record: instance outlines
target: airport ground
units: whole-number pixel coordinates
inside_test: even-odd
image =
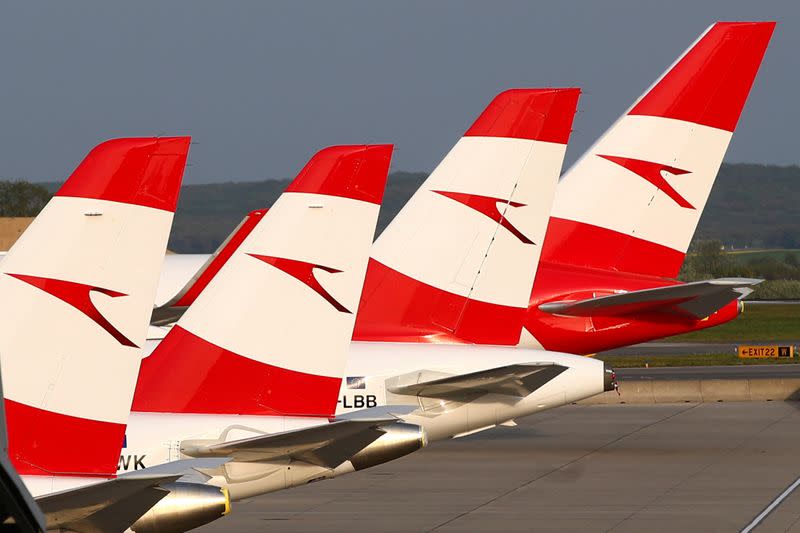
[[[710,345],[707,351],[692,351],[692,347],[697,350],[703,350],[705,345],[693,345],[689,347],[682,345],[667,345],[660,343],[649,343],[640,345],[629,353],[607,353],[596,354],[597,358],[605,361],[618,370],[626,368],[705,366],[755,366],[792,365],[800,363],[800,351],[798,351],[798,341],[782,341],[780,345],[790,345],[795,347],[795,356],[791,358],[766,358],[740,359],[737,352],[738,344]]]
[[[800,463],[796,449],[800,440],[800,401],[714,402],[706,403],[571,405],[521,420],[516,428],[503,427],[455,440],[435,444],[418,453],[383,466],[336,479],[263,496],[235,504],[233,514],[198,531],[206,532],[417,531],[742,531],[800,477]],[[800,343],[800,305],[757,305],[731,324],[664,342],[652,343],[598,355],[616,362],[666,364],[666,368],[623,368],[619,372],[624,397],[626,381],[739,382],[748,380],[796,383],[800,375],[800,365],[760,361],[758,366],[739,365],[734,352],[739,343]],[[791,493],[757,524],[755,532],[800,531],[800,489]]]
[[[695,343],[720,342],[770,342],[796,339],[800,338],[800,301],[780,302],[745,301],[744,312],[734,320],[716,327],[700,330],[666,339],[667,342]]]
[[[800,346],[800,301],[784,302],[747,302],[745,312],[735,320],[719,326],[661,340],[624,347],[600,353],[596,356],[619,368],[653,366],[699,366],[783,364],[800,362],[800,350],[796,350],[798,357],[792,360],[780,359],[760,359],[740,360],[737,355],[738,346],[744,344],[763,344]]]
[[[617,374],[621,383],[637,380],[668,380],[672,382],[677,381],[700,380],[759,380],[794,379],[800,378],[800,364],[793,364],[736,365],[722,366],[685,366],[638,368],[623,368],[618,370]]]
[[[645,405],[572,405],[519,421],[517,428],[503,427],[472,436],[435,444],[416,454],[371,470],[237,503],[231,516],[198,530],[203,532],[418,531],[740,531],[800,476],[797,448],[800,437],[800,402],[720,403]],[[790,495],[758,525],[757,532],[800,531],[800,490]]]

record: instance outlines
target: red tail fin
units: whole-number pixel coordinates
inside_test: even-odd
[[[554,193],[579,95],[580,89],[514,89],[501,93],[491,102],[374,244],[354,336],[355,340],[426,342],[470,342],[492,344],[514,344],[518,342]]]
[[[130,408],[149,317],[189,147],[188,137],[120,139],[103,143],[90,152],[5,257],[0,268],[0,291],[5,299],[0,311],[0,344],[9,438],[9,453],[20,474],[108,476],[115,473]]]
[[[645,115],[675,119],[733,132],[735,129],[775,27],[775,22],[720,22],[712,26],[701,38],[629,111],[628,115]]]
[[[667,277],[675,277],[681,266],[775,26],[774,22],[722,22],[713,25],[667,71],[587,152],[562,178],[558,185],[541,261]]]
[[[327,417],[334,414],[355,318],[353,312],[357,307],[390,161],[392,146],[335,146],[317,153],[242,242],[155,351],[143,361],[133,406],[135,411],[147,412],[253,414]]]

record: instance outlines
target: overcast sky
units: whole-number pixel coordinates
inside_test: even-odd
[[[0,12],[0,177],[62,181],[91,147],[112,136],[190,134],[194,139],[186,183],[256,180],[291,177],[317,149],[334,143],[395,142],[394,170],[431,170],[494,94],[508,87],[577,86],[585,89],[567,157],[572,162],[714,20],[779,20],[779,24],[727,157],[727,161],[799,164],[800,4],[796,0],[774,1],[546,1],[293,2],[188,0],[148,2],[4,2]]]

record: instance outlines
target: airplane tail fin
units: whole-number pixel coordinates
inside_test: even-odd
[[[152,354],[143,361],[133,405],[134,412],[151,412],[284,415],[289,416],[330,416],[334,415],[368,258],[391,158],[392,145],[359,145],[330,147],[316,154],[246,237]]]
[[[115,473],[138,372],[150,314],[189,147],[189,137],[116,139],[101,144],[90,152],[11,249],[0,265],[0,291],[3,295],[0,322],[0,349],[10,442],[9,453],[20,474],[111,475]]]
[[[674,278],[678,273],[774,29],[775,22],[719,22],[710,27],[666,72],[587,152],[562,178],[558,186],[541,261]]]
[[[549,215],[552,200],[581,90],[571,89],[514,89],[498,94],[374,243],[356,326],[354,340],[429,342],[470,342],[490,344],[514,344],[518,342]]]

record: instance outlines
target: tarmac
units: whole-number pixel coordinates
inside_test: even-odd
[[[784,364],[707,366],[664,367],[642,368],[623,368],[615,370],[620,380],[672,380],[721,379],[767,379],[800,378],[800,364],[791,364]]]
[[[777,402],[691,403],[647,405],[571,405],[517,421],[518,427],[500,427],[475,435],[435,444],[410,456],[372,469],[234,504],[232,514],[197,531],[205,532],[416,531],[604,531],[627,532],[656,531],[741,531],[800,477],[800,402]],[[759,532],[800,531],[800,489],[788,493],[754,529]]]
[[[796,346],[800,345],[800,340],[791,339],[789,340],[779,340],[768,342],[738,342],[734,343],[728,342],[646,342],[602,352],[598,355],[633,356],[657,356],[694,355],[737,353],[739,344],[754,345],[767,345]]]

